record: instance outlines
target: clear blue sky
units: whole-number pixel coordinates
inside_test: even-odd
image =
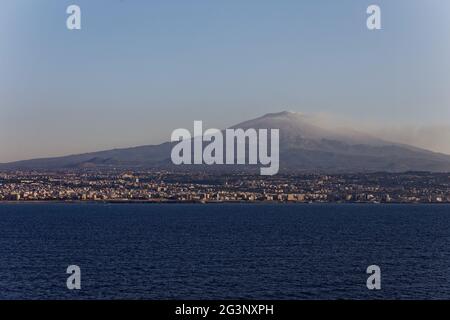
[[[325,112],[356,119],[385,123],[404,123],[445,124],[450,117],[450,0],[303,0],[188,0],[70,0],[2,0],[0,4],[0,162],[13,160],[162,142],[169,139],[172,130],[181,127],[192,127],[192,120],[203,120],[206,126],[222,128],[267,113],[286,109],[308,113]],[[381,6],[383,30],[372,32],[366,29],[366,7],[374,3]],[[66,30],[66,6],[77,3],[82,9],[82,31]]]

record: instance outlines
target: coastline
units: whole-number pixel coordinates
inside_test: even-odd
[[[31,204],[87,204],[85,205],[94,204],[108,204],[125,205],[129,204],[150,205],[156,205],[160,204],[169,205],[179,204],[196,205],[217,205],[234,204],[257,205],[334,205],[388,205],[421,205],[425,206],[430,205],[450,205],[450,202],[322,202],[318,201],[314,202],[277,201],[179,201],[175,200],[167,201],[128,200],[100,200],[96,201],[92,200],[84,201],[86,200],[29,200],[25,201],[1,200],[0,205]]]

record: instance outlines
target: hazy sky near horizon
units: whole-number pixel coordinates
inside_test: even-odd
[[[3,0],[0,4],[0,162],[39,157],[62,155],[113,148],[158,143],[169,140],[172,130],[182,127],[192,129],[193,120],[203,120],[206,126],[222,128],[268,113],[289,110],[308,113],[327,113],[380,127],[389,127],[393,139],[413,142],[417,140],[407,132],[426,132],[429,136],[421,142],[421,146],[450,154],[450,89],[450,0],[339,0],[219,0],[167,0],[163,1],[115,0]],[[382,12],[382,31],[369,31],[366,27],[366,9],[371,3],[380,5]],[[82,31],[66,30],[66,7],[71,4],[80,5],[82,12]]]

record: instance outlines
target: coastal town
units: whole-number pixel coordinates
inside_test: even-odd
[[[235,202],[259,202],[278,203],[282,202],[305,203],[450,203],[450,174],[418,172],[398,173],[322,174],[297,174],[268,177],[248,174],[225,174],[185,173],[165,171],[127,170],[75,170],[43,172],[39,171],[12,171],[0,172],[0,202],[64,201],[73,202],[77,201],[123,203],[135,202],[146,203],[212,203]]]

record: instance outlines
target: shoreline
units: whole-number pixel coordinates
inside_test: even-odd
[[[54,200],[26,200],[28,201],[1,200],[0,205],[11,204],[87,204],[108,204],[125,205],[129,204],[152,205],[164,204],[165,205],[181,204],[196,205],[216,205],[231,204],[266,205],[343,205],[450,205],[450,202],[318,202],[307,202],[285,201],[178,201],[174,200],[160,201],[134,200]]]

